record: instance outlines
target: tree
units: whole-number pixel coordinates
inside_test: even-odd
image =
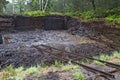
[[[91,0],[92,5],[94,12],[96,9],[95,0]]]
[[[3,13],[4,8],[5,10],[6,4],[10,3],[9,2],[5,0],[1,0],[0,3],[0,12]]]
[[[45,11],[47,8],[49,0],[32,0],[30,3],[31,10],[34,11],[38,10]]]
[[[13,9],[13,13],[15,13],[15,9],[14,0],[12,0],[12,2],[13,8],[12,6]]]

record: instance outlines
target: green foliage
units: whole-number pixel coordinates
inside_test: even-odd
[[[119,51],[115,51],[114,53],[113,51],[113,55],[102,55],[98,57],[94,57],[96,58],[104,61],[108,61],[112,59],[113,58],[120,59],[120,52]],[[95,60],[94,61],[95,64],[104,66],[105,64]]]
[[[114,52],[113,53],[113,57],[116,58],[120,59],[120,52],[116,51]]]
[[[23,77],[17,76],[12,80],[25,80]]]
[[[15,69],[16,72],[20,72],[24,70],[24,67],[20,66],[22,67],[18,67],[17,69]]]
[[[28,74],[32,74],[37,72],[38,71],[37,67],[31,67],[26,70],[26,71]]]
[[[105,64],[95,60],[92,62],[97,65],[104,66]]]
[[[102,55],[99,57],[100,59],[105,61],[110,60],[111,56],[107,55]]]
[[[114,22],[120,24],[120,15],[116,16],[114,15],[110,15],[112,16],[109,16],[105,18],[107,21]]]
[[[0,0],[0,13],[3,13],[3,7],[4,9],[9,2],[6,0]]]
[[[32,0],[29,4],[32,11],[40,10],[39,9],[39,5],[40,7],[39,2],[39,0]]]
[[[106,55],[102,55],[96,58],[102,60],[104,61],[107,61],[111,59],[111,56]],[[104,66],[105,64],[95,60],[93,62],[98,65]]]
[[[120,8],[113,8],[115,9],[107,10],[105,14],[106,16],[106,18],[104,18],[108,21],[118,23],[120,26]]]
[[[120,8],[115,8],[113,9],[107,10],[105,14],[107,16],[112,16],[112,15],[116,16],[120,15]]]
[[[68,65],[64,65],[63,67],[62,65],[62,71],[68,71],[72,69],[72,66]]]
[[[53,66],[57,67],[61,65],[62,65],[64,64],[59,61],[55,61],[53,65]]]
[[[51,15],[55,15],[53,14],[58,15],[64,15],[62,13],[54,12],[50,12],[38,11],[26,11],[28,12],[24,12],[21,14],[33,17],[43,16],[51,14]]]
[[[79,62],[84,63],[89,63],[91,61],[89,59],[85,58],[79,60],[81,61]]]
[[[66,15],[74,17],[81,17],[81,12],[77,11],[78,12],[69,12],[65,13]]]
[[[61,67],[62,71],[68,71],[72,69],[75,70],[79,68],[79,66],[78,65],[74,65],[70,64],[71,65],[64,65]]]
[[[94,13],[94,17],[97,18],[104,18],[106,16],[105,11],[106,13],[106,9],[102,8],[97,8]]]
[[[40,16],[44,16],[49,13],[41,11],[29,11],[27,12],[23,12],[22,14],[34,17]]]
[[[78,80],[86,80],[83,74],[83,73],[77,71],[72,75]]]
[[[94,12],[92,11],[86,11],[88,12],[84,12],[81,14],[81,18],[82,17],[86,19],[90,19],[93,18],[94,14]]]
[[[92,11],[81,12],[77,11],[78,12],[72,12],[66,13],[66,15],[74,17],[78,17],[84,19],[89,19],[93,18],[94,12]]]
[[[95,58],[105,61],[107,61],[111,59],[111,56],[105,55],[104,54],[98,57]],[[105,64],[95,60],[93,62],[98,65],[104,66]]]
[[[7,67],[3,70],[3,75],[0,79],[5,80],[6,80],[13,77],[17,75],[17,73],[13,68],[11,65]]]

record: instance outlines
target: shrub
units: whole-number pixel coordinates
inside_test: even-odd
[[[48,13],[47,12],[39,11],[26,11],[28,12],[23,12],[22,14],[34,17],[40,16],[44,16]]]
[[[66,15],[74,17],[81,17],[81,12],[77,11],[78,12],[70,12],[66,13]]]
[[[114,22],[120,24],[120,15],[118,16],[113,15],[109,16],[105,18],[107,21]]]
[[[44,16],[49,14],[54,15],[52,14],[60,15],[64,15],[62,13],[54,12],[49,12],[37,11],[26,11],[28,12],[24,12],[21,14],[26,15],[33,17]]]
[[[94,16],[94,12],[92,11],[89,11],[81,13],[81,17],[85,19],[92,19]]]
[[[109,16],[113,15],[117,15],[115,16],[120,15],[120,8],[113,8],[115,9],[107,10],[105,13],[105,15]]]

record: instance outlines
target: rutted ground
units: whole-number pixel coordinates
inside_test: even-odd
[[[42,65],[38,65],[35,67],[36,66],[28,68],[21,67],[13,69],[14,68],[10,66],[6,68],[2,71],[0,71],[0,76],[1,74],[0,80],[94,80],[98,79],[101,80],[105,80],[104,78],[97,76],[99,77],[94,77],[96,76],[92,73],[86,70],[79,66],[74,64],[74,65],[69,62],[68,64],[64,64],[56,61],[55,62],[53,65],[49,66],[44,65],[40,66]],[[95,68],[96,69],[102,70],[107,72],[115,69],[112,68],[110,68],[103,66],[105,65],[97,62],[90,63],[92,62],[86,62],[88,63],[83,63],[85,64]],[[100,56],[100,59],[105,60],[107,60],[111,62],[111,61],[117,64],[120,64],[120,59],[119,61],[120,57],[120,53],[116,52],[115,51],[114,55],[108,57],[104,56],[106,55]],[[119,71],[118,74],[115,74],[117,79],[118,80],[119,80],[120,76]]]
[[[120,42],[120,38],[119,37],[120,33],[119,29],[109,27],[104,24],[104,22],[98,23],[100,22],[96,22],[92,21],[94,22],[84,23],[82,24],[84,25],[79,25],[75,27],[68,30],[58,31],[51,30],[51,31],[40,30],[32,31],[25,31],[19,32],[16,31],[12,33],[4,33],[3,35],[5,39],[5,40],[4,44],[1,44],[0,47],[0,64],[2,68],[6,66],[11,64],[12,65],[15,67],[23,66],[26,67],[34,66],[35,65],[45,63],[48,61],[52,61],[56,59],[52,57],[51,57],[45,53],[40,52],[35,49],[32,45],[37,45],[44,44],[52,46],[63,50],[70,51],[75,53],[82,54],[90,56],[94,56],[99,55],[102,53],[107,54],[117,50],[120,50],[120,45],[119,47]],[[56,74],[55,75],[56,77]],[[29,76],[28,77],[29,79]]]
[[[49,56],[43,53],[38,52],[35,48],[32,47],[32,45],[37,45],[44,44],[49,45],[54,47],[59,48],[63,50],[70,51],[76,53],[87,55],[91,56],[96,55],[103,53],[110,53],[115,50],[105,44],[98,42],[94,40],[92,40],[88,37],[84,36],[72,35],[70,34],[66,31],[50,31],[38,30],[36,31],[26,31],[14,33],[4,34],[4,37],[8,39],[5,43],[7,43],[8,44],[4,44],[0,45],[0,52],[1,50],[0,59],[1,65],[3,66],[11,64],[17,67],[18,66],[22,65],[27,66],[34,65],[45,61],[51,59],[51,56],[49,59]],[[85,34],[87,33],[83,33],[81,34]]]

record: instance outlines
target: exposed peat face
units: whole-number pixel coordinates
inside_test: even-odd
[[[3,44],[3,38],[1,34],[0,35],[0,44]]]

